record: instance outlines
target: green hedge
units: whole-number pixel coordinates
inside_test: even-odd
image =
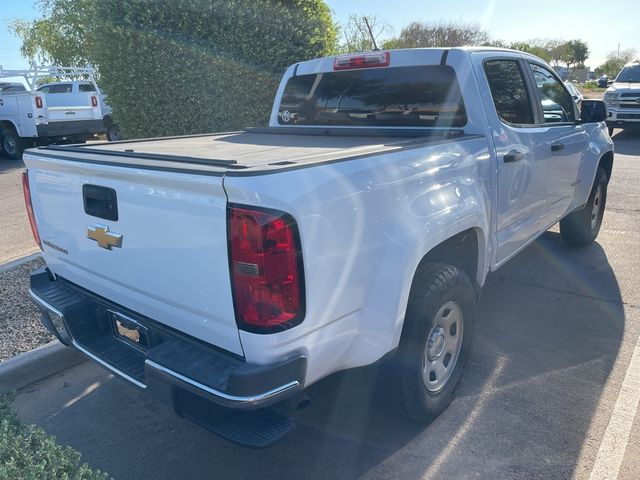
[[[11,408],[9,396],[0,396],[0,479],[11,479],[38,480],[45,479],[102,480],[110,478],[106,473],[91,469],[88,465],[80,463],[81,455],[70,447],[57,445],[54,437],[49,436],[40,428],[32,425],[26,426],[21,423]]]
[[[91,44],[92,56],[98,65],[102,87],[108,95],[117,121],[127,137],[143,137],[232,130],[267,124],[272,101],[281,75],[288,64],[333,53],[336,47],[337,35],[329,8],[320,0],[266,1],[262,0],[95,0]]]

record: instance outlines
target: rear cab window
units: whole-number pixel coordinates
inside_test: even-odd
[[[73,92],[72,91],[72,83],[64,84],[54,84],[45,86],[38,88],[38,92],[39,91],[46,94],[69,93]]]
[[[464,127],[468,121],[460,88],[453,67],[443,65],[373,68],[327,72],[294,76],[288,80],[278,110],[278,121],[279,125],[366,126],[433,127]]]

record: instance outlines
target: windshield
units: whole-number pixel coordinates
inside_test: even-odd
[[[632,66],[624,67],[616,79],[616,83],[617,82],[640,83],[640,65],[636,65]]]
[[[450,66],[431,66],[420,66],[362,69],[295,76],[288,80],[279,109],[278,122],[282,125],[331,125],[354,126],[463,127],[467,121],[465,109],[460,90],[454,71]]]

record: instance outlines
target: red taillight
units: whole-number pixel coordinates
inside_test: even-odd
[[[229,252],[234,301],[237,322],[242,329],[259,333],[290,328],[300,323],[304,316],[304,289],[303,270],[299,236],[296,223],[289,215],[279,212],[234,206],[229,206]]]
[[[35,102],[36,108],[43,108],[43,102],[42,97],[36,96],[35,98]]]
[[[93,107],[97,107],[98,105],[98,100],[96,96],[92,96],[91,99],[92,108]]]
[[[334,61],[334,70],[340,70],[388,66],[390,63],[390,52],[373,52],[361,54],[337,56]]]
[[[24,171],[22,175],[22,180],[23,190],[26,208],[31,228],[35,241],[42,250],[41,242],[33,209],[28,176],[28,171]]]

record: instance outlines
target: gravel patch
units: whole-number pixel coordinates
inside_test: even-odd
[[[43,260],[39,258],[16,267],[10,270],[0,274],[0,362],[24,352],[28,351],[51,341],[55,338],[40,323],[40,312],[32,302],[28,294],[29,280],[29,275],[31,271],[44,265]]]

